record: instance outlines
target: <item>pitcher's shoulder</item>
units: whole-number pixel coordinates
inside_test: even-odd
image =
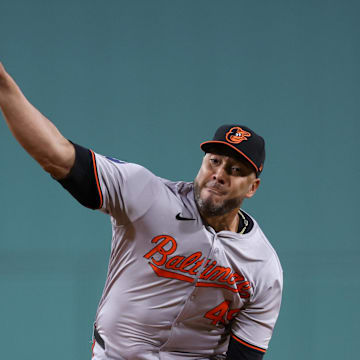
[[[246,214],[251,217],[254,225],[251,231],[248,235],[249,235],[249,241],[251,241],[253,245],[253,251],[257,252],[260,257],[267,263],[272,264],[272,266],[278,269],[278,271],[282,273],[282,268],[280,260],[277,252],[265,234],[256,220],[248,213]]]

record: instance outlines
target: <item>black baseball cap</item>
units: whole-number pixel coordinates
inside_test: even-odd
[[[207,141],[200,144],[201,149],[207,153],[216,146],[227,146],[234,150],[236,155],[241,155],[241,157],[246,159],[253,167],[257,176],[262,172],[265,158],[265,143],[264,139],[249,128],[243,125],[233,124],[235,125],[223,125],[216,130],[213,140]]]

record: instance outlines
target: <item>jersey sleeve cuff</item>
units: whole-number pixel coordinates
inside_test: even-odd
[[[231,334],[231,337],[238,342],[246,347],[256,351],[260,353],[264,354],[266,353],[266,349],[253,345],[246,341],[241,339],[233,334]]]
[[[73,143],[75,150],[75,162],[69,174],[65,178],[57,180],[70,194],[84,206],[93,209],[101,209],[103,205],[103,198],[98,175],[95,153],[91,150],[83,147],[74,143]]]

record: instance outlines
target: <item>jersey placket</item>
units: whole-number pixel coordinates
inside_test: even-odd
[[[183,322],[188,316],[188,306],[194,306],[194,304],[197,300],[197,292],[200,290],[197,286],[200,277],[206,267],[210,262],[215,260],[219,252],[218,245],[217,233],[209,226],[203,226],[203,231],[204,235],[210,240],[210,250],[207,257],[204,260],[196,276],[192,285],[193,289],[185,300],[182,308],[178,315],[174,320],[173,324],[171,328],[169,336],[166,342],[161,346],[160,350],[160,354],[164,351],[169,351],[173,349],[181,346],[181,342],[179,340],[180,336],[182,339],[185,333],[186,336],[186,328]]]

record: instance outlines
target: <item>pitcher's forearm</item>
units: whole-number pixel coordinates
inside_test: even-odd
[[[12,78],[2,68],[0,71],[0,106],[7,123],[14,136],[29,154],[48,172],[58,178],[65,177],[70,170],[75,160],[75,152],[72,144],[66,139],[62,135],[55,126],[32,105],[25,97]]]

